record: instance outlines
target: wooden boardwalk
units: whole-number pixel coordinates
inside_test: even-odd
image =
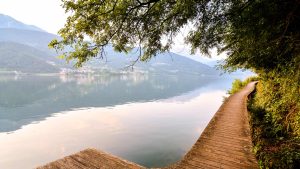
[[[93,149],[86,149],[75,154],[68,156],[64,158],[50,163],[44,166],[36,168],[39,169],[145,169],[145,167],[140,166],[137,164],[127,161],[106,153],[98,151],[99,150]]]
[[[216,113],[208,125],[190,151],[186,154],[182,160],[175,164],[164,168],[165,169],[198,169],[205,168],[203,169],[218,168],[231,169],[240,168],[249,168],[254,169],[258,168],[257,162],[252,152],[252,147],[249,123],[247,108],[247,97],[253,90],[255,86],[255,82],[251,82],[241,91],[229,97]],[[53,162],[38,168],[41,169],[128,169],[141,169],[146,168],[137,164],[123,160],[119,158],[99,151],[94,149],[86,149],[86,150]]]
[[[252,151],[252,146],[250,129],[247,108],[247,97],[253,90],[255,86],[255,82],[252,82],[239,92],[229,97],[216,113],[193,147],[179,163],[169,168],[183,169],[206,168],[204,169],[217,168],[226,168],[230,169],[239,168],[258,168],[258,164]]]

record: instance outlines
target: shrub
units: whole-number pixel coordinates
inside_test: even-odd
[[[249,82],[256,81],[260,78],[256,76],[253,76],[246,79],[247,80],[242,81],[239,79],[235,79],[232,84],[232,88],[228,91],[226,92],[229,94],[233,94],[239,91],[245,87]]]
[[[300,97],[299,76],[290,72],[289,76],[283,76],[270,72],[267,74],[263,74],[256,88],[256,91],[250,99],[248,103],[248,109],[250,112],[250,123],[252,127],[252,136],[254,147],[254,151],[259,162],[260,168],[300,168]]]

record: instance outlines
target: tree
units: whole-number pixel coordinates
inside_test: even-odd
[[[294,64],[299,61],[299,0],[62,0],[64,9],[71,14],[68,18],[64,28],[59,31],[62,41],[54,40],[48,45],[62,51],[65,46],[71,46],[73,51],[64,53],[65,59],[77,59],[77,67],[90,58],[99,54],[102,56],[104,46],[111,43],[116,51],[123,52],[127,52],[138,45],[143,51],[139,60],[145,61],[158,53],[168,51],[173,43],[173,39],[183,26],[189,24],[193,25],[193,29],[191,30],[186,38],[186,42],[192,45],[191,53],[193,53],[198,50],[202,53],[209,55],[209,49],[213,48],[217,48],[219,52],[227,52],[228,56],[224,68],[251,68],[257,70],[268,70],[277,69],[279,65]],[[85,37],[89,37],[92,42],[84,41]]]
[[[168,51],[174,41],[173,37],[177,35],[181,28],[188,24],[193,26],[186,39],[186,43],[192,44],[191,52],[199,51],[204,54],[209,55],[209,50],[216,47],[219,52],[226,52],[228,56],[223,67],[228,70],[239,68],[251,69],[260,75],[261,80],[257,88],[257,93],[251,107],[255,107],[259,122],[252,123],[258,126],[258,130],[254,129],[255,135],[254,143],[256,147],[256,153],[262,165],[267,168],[299,168],[300,162],[300,152],[299,148],[300,138],[300,18],[299,0],[62,0],[63,6],[70,15],[64,28],[60,30],[61,40],[54,40],[48,45],[62,51],[66,45],[75,50],[63,53],[66,59],[77,59],[77,66],[80,66],[90,58],[98,55],[102,56],[105,45],[111,43],[116,51],[127,52],[136,46],[140,47],[140,60],[144,61],[149,59],[158,53]],[[89,37],[91,42],[85,41],[85,37]]]

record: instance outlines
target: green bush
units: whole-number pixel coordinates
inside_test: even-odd
[[[256,88],[256,91],[250,99],[248,103],[248,109],[250,112],[250,123],[252,127],[252,136],[254,147],[254,151],[259,162],[261,168],[300,168],[300,97],[299,72],[295,71],[288,74],[283,73],[280,75],[270,72],[261,75],[261,78]]]
[[[247,80],[242,81],[239,79],[235,79],[232,84],[232,88],[226,93],[230,94],[233,94],[239,91],[245,87],[248,83],[254,81],[258,81],[259,79],[259,77],[255,76],[253,76],[246,79]]]

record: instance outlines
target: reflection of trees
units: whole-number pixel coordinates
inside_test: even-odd
[[[149,76],[148,74],[138,73],[128,73],[130,74],[125,74],[121,75],[120,79],[127,82],[126,85],[127,86],[134,86],[143,82],[144,81],[145,81],[149,80]]]
[[[76,82],[77,85],[93,85],[95,84],[107,86],[108,85],[114,81],[119,80],[126,81],[127,87],[128,85],[132,86],[133,84],[133,86],[142,82],[148,80],[148,74],[138,73],[115,74],[113,74],[105,73],[105,74],[98,75],[86,74],[60,74],[59,77],[62,83],[65,83]]]
[[[88,85],[92,83],[95,79],[94,77],[89,74],[80,74],[76,75],[75,73],[75,75],[65,74],[60,74],[59,77],[62,83],[76,82],[79,85]]]

